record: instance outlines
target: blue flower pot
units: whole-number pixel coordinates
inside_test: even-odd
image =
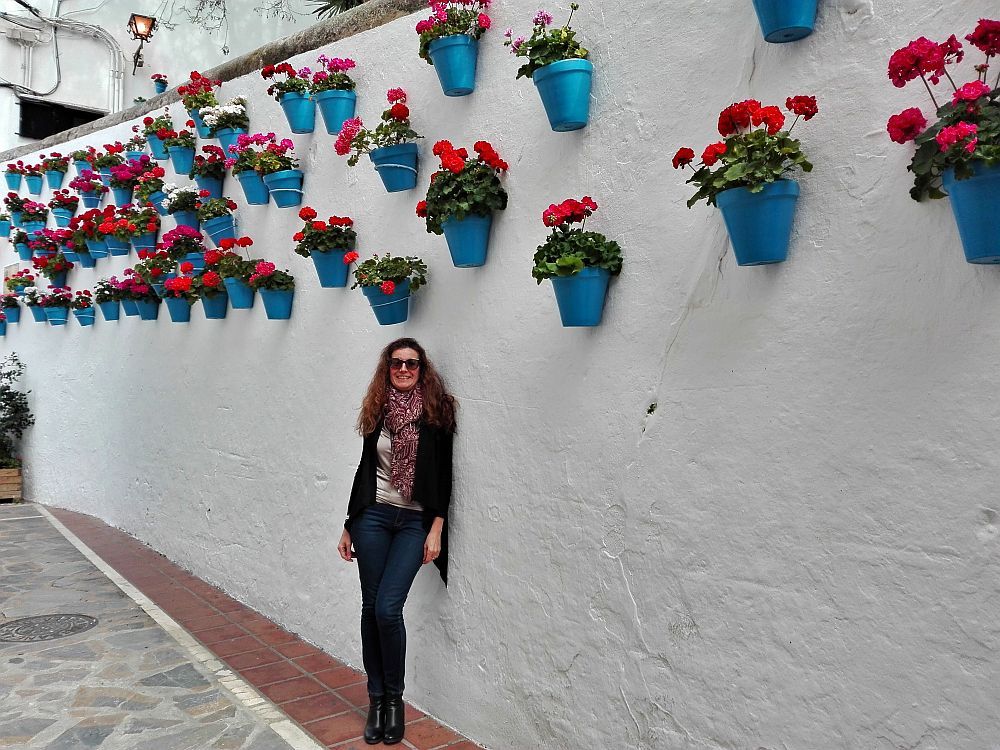
[[[717,195],[716,202],[723,215],[738,265],[745,266],[770,264],[784,261],[787,255],[797,200],[800,191],[798,182],[782,179],[766,185],[762,191],[755,193],[744,187],[728,189]]]
[[[95,318],[95,311],[93,307],[89,308],[83,309],[73,309],[73,313],[82,327],[90,326],[94,324]]]
[[[185,299],[174,297],[165,297],[164,300],[167,306],[171,321],[177,323],[186,323],[190,321],[192,305]]]
[[[47,307],[43,308],[46,319],[51,326],[62,326],[66,325],[69,313],[68,308],[62,307]]]
[[[602,268],[586,267],[576,274],[566,277],[555,277],[551,279],[563,327],[592,327],[600,324],[603,312],[610,275],[608,271]]]
[[[338,135],[342,129],[344,121],[354,117],[356,113],[356,106],[357,96],[354,90],[329,90],[314,94],[313,98],[321,114],[327,133],[331,135]]]
[[[64,245],[61,249],[66,259],[72,262],[79,262],[79,253],[75,249],[71,249],[65,246]]]
[[[214,199],[223,197],[223,179],[200,176],[196,176],[195,181],[200,191],[203,190],[208,191],[209,195],[208,197]]]
[[[106,236],[104,239],[106,246],[111,256],[125,256],[129,255],[131,248],[130,243],[126,241],[120,240],[112,236]]]
[[[224,128],[216,131],[215,135],[227,157],[232,156],[229,151],[229,147],[237,144],[237,140],[239,135],[248,133],[244,128]]]
[[[410,281],[407,279],[397,284],[393,295],[387,295],[382,292],[379,286],[362,286],[361,290],[368,300],[377,320],[380,325],[392,325],[405,322],[408,318],[410,291]]]
[[[294,295],[294,290],[278,290],[260,289],[259,291],[265,308],[266,318],[274,320],[290,320]]]
[[[164,203],[167,196],[163,191],[157,191],[151,194],[150,194],[147,200],[152,205],[159,215],[164,216],[168,215],[168,211]]]
[[[465,268],[482,266],[486,263],[489,240],[492,223],[492,215],[487,216],[467,215],[465,219],[460,221],[450,218],[442,222],[443,231],[455,266],[459,268]]]
[[[54,218],[57,227],[64,228],[68,227],[71,220],[75,212],[66,208],[59,207],[51,208],[51,212]]]
[[[169,158],[167,150],[162,140],[157,135],[146,135],[148,145],[153,158],[159,160],[165,160]]]
[[[105,238],[99,239],[87,239],[86,242],[87,250],[92,257],[100,259],[108,256],[110,252]]]
[[[74,162],[74,166],[76,170],[77,176],[82,176],[84,171],[93,171],[92,165],[89,161],[85,160],[78,160]]]
[[[465,33],[438,38],[430,42],[428,50],[443,91],[446,96],[455,97],[471,94],[475,88],[478,53],[478,41]]]
[[[121,306],[127,316],[135,316],[139,315],[139,309],[136,300],[125,299],[121,301]]]
[[[209,237],[217,248],[223,239],[236,239],[234,219],[233,215],[227,215],[207,220],[203,227],[204,231]]]
[[[3,308],[3,312],[6,316],[8,322],[14,324],[20,323],[20,313],[21,311],[19,306],[15,307],[9,307]]]
[[[589,60],[574,59],[558,61],[537,69],[533,74],[532,79],[539,93],[552,129],[557,132],[567,132],[581,129],[587,126],[589,119],[593,72],[593,65]]]
[[[62,271],[55,274],[50,280],[50,286],[55,287],[65,287],[67,281],[68,271]]]
[[[205,262],[204,253],[200,252],[195,252],[184,255],[180,262],[188,262],[192,263],[194,272],[200,272],[204,270],[205,266]]]
[[[40,175],[25,175],[25,180],[29,193],[36,196],[41,194],[43,186],[43,177]]]
[[[47,170],[45,173],[46,183],[51,190],[57,190],[61,188],[66,173],[58,170]]]
[[[35,322],[46,322],[47,320],[45,310],[46,309],[38,305],[27,306],[31,313],[32,317]]]
[[[943,186],[948,194],[967,261],[976,264],[989,264],[1000,263],[1000,166],[989,167],[980,162],[973,162],[974,175],[966,180],[955,180],[954,169],[948,169],[942,176]]]
[[[232,278],[225,278],[224,281],[229,297],[231,305],[234,309],[248,309],[254,306],[255,290],[240,279]]]
[[[141,320],[157,320],[160,305],[158,300],[144,300],[135,301],[139,316]]]
[[[178,226],[187,226],[195,230],[200,230],[200,224],[197,216],[197,212],[193,210],[186,210],[182,211],[177,211],[172,214],[172,216]]]
[[[188,176],[193,166],[195,153],[195,149],[190,147],[175,146],[171,146],[167,149],[175,172],[179,176]]]
[[[115,321],[119,320],[120,314],[120,306],[118,301],[108,301],[97,304],[101,311],[102,315],[106,321]]]
[[[77,261],[82,268],[94,268],[96,264],[96,257],[87,252],[81,252],[77,254]]]
[[[296,134],[313,133],[315,125],[315,104],[307,93],[288,92],[281,95],[280,103],[292,132]]]
[[[275,204],[280,208],[293,207],[301,205],[303,192],[302,187],[304,176],[302,170],[295,169],[291,170],[285,170],[265,175],[263,179]]]
[[[30,261],[32,256],[32,252],[29,246],[25,243],[16,243],[15,248],[20,260],[25,261]]]
[[[188,115],[194,123],[199,137],[203,139],[207,139],[212,137],[210,129],[205,124],[200,114],[200,110],[196,108],[197,109],[188,110]]]
[[[24,291],[27,285],[28,284],[20,284],[15,287],[13,291],[16,295],[20,296],[24,296]]]
[[[404,191],[412,189],[416,186],[418,174],[417,170],[419,153],[417,145],[413,142],[375,149],[370,152],[369,156],[381,178],[387,192],[391,193]]]
[[[158,232],[148,232],[132,238],[131,242],[133,247],[137,252],[141,250],[155,250]]]
[[[14,227],[22,228],[23,220],[23,216],[22,212],[18,211],[11,211],[11,221]]]
[[[22,229],[31,237],[36,232],[43,230],[47,223],[43,221],[24,221],[22,224]]]
[[[0,336],[6,336],[7,321],[0,321]]]
[[[156,94],[160,94],[164,93],[167,89],[168,82],[161,80],[153,80],[154,86],[154,90]]]
[[[256,171],[252,170],[237,173],[236,176],[241,185],[248,204],[253,205],[261,205],[268,204],[270,199],[267,185]]]
[[[11,191],[17,191],[20,189],[22,180],[22,175],[19,173],[4,172],[7,188]]]
[[[131,204],[133,201],[133,188],[127,188],[113,187],[112,190],[114,201],[117,206],[122,207]]]
[[[110,187],[111,177],[111,171],[110,167],[101,167],[98,171],[99,176],[101,181],[105,187]]]
[[[201,297],[206,319],[222,319],[226,318],[228,307],[229,295],[225,292],[220,292],[210,297],[206,296]],[[252,296],[251,298],[251,306],[252,304]]]
[[[85,208],[91,209],[94,208],[99,208],[104,198],[105,193],[93,191],[91,192],[87,192],[81,193],[81,200]]]
[[[818,0],[752,0],[765,40],[771,43],[785,43],[800,40],[810,35],[814,29]]]
[[[0,222],[0,236],[7,237],[10,235],[12,225],[10,220],[4,220]]]
[[[145,153],[145,151],[126,151],[125,154],[127,163],[134,161],[138,162]]]
[[[313,250],[310,255],[315,267],[322,288],[342,288],[347,286],[350,272],[350,265],[343,262],[346,251],[342,250],[334,250],[323,252]]]

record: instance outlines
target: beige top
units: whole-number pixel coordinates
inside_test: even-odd
[[[376,502],[413,510],[423,511],[422,506],[418,503],[406,501],[391,483],[391,436],[387,429],[384,425],[377,444],[378,465],[377,469]]]

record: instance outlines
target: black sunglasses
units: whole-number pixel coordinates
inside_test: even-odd
[[[401,370],[405,364],[406,369],[410,371],[417,370],[420,366],[420,360],[416,359],[408,359],[404,360],[396,358],[390,358],[389,363],[390,370]]]

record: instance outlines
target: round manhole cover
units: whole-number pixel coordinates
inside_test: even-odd
[[[46,641],[66,637],[87,631],[98,624],[98,619],[86,615],[76,614],[53,614],[24,618],[7,622],[0,625],[0,642],[27,642]]]

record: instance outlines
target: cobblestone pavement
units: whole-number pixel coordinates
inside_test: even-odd
[[[19,630],[4,626],[17,619],[50,614],[76,614],[97,618],[97,624],[82,632],[45,641],[0,641],[0,748],[31,750],[73,750],[77,748],[164,750],[288,750],[309,745],[287,743],[259,714],[241,703],[220,681],[73,546],[35,505],[0,505],[0,639],[58,636],[58,629],[74,623],[64,618],[46,628],[30,623]],[[90,623],[81,619],[75,624],[83,628]]]

